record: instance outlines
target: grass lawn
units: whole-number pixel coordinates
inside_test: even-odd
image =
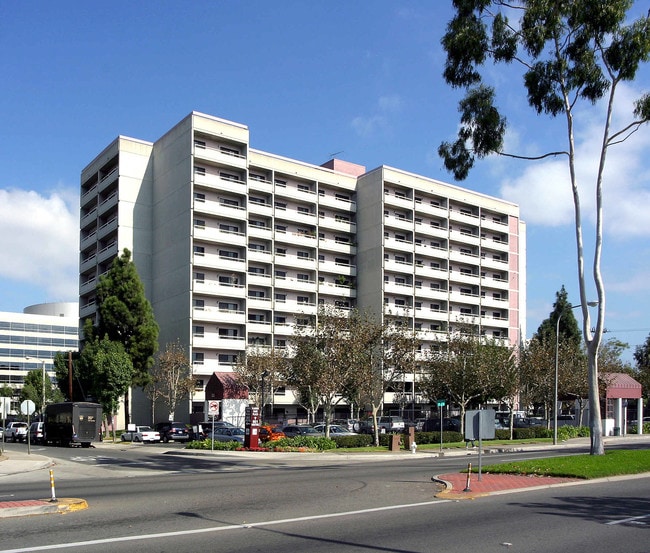
[[[491,465],[481,467],[484,473],[501,474],[519,474],[549,476],[581,478],[588,479],[630,474],[636,474],[650,471],[650,450],[611,450],[602,455],[591,455],[587,454],[549,458]]]

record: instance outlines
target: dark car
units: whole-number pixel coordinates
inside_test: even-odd
[[[159,432],[160,436],[162,442],[167,443],[171,440],[176,441],[189,441],[192,433],[191,427],[187,424],[179,422],[161,422],[163,423],[156,423],[155,430]]]
[[[442,424],[442,428],[443,432],[450,431],[460,432],[461,424],[460,419],[454,418],[443,418]],[[435,432],[440,431],[440,419],[427,419],[423,424],[423,431],[428,432]]]
[[[307,436],[316,437],[320,437],[324,436],[324,434],[315,430],[312,426],[308,425],[286,425],[282,430],[286,437]]]

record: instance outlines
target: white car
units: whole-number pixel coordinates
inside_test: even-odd
[[[161,442],[160,432],[154,430],[149,426],[136,426],[134,431],[127,431],[121,434],[121,441],[144,442]]]
[[[329,429],[330,437],[343,436],[350,436],[357,435],[357,433],[351,431],[344,427],[340,425],[335,424],[331,424]],[[326,426],[325,424],[319,424],[314,426],[314,429],[318,432],[325,434]]]

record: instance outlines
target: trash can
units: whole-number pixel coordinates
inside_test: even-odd
[[[613,430],[613,435],[616,436],[620,436],[620,427],[614,427]]]

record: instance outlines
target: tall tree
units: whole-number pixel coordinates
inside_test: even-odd
[[[59,390],[53,387],[51,379],[47,373],[43,374],[42,370],[30,370],[25,378],[24,384],[20,394],[20,401],[29,400],[34,402],[36,411],[42,414],[44,409],[43,397],[46,403],[63,401],[63,396]]]
[[[189,397],[195,386],[195,381],[192,375],[191,365],[184,348],[179,342],[168,344],[163,352],[159,355],[157,360],[150,372],[150,381],[145,387],[145,391],[154,405],[152,409],[152,420],[155,420],[155,400],[161,400],[169,412],[170,421],[174,419],[175,412],[181,400]]]
[[[103,412],[106,418],[117,413],[120,399],[128,389],[132,381],[133,365],[130,357],[121,343],[110,339],[106,336],[101,339],[93,339],[85,343],[79,360],[80,370],[85,374],[90,375],[91,384],[88,392],[93,399],[102,405]],[[113,437],[115,441],[115,426],[112,424]]]
[[[285,350],[273,348],[266,349],[251,347],[246,352],[244,356],[235,365],[234,370],[238,375],[241,382],[247,386],[249,390],[255,397],[261,411],[262,421],[265,417],[266,405],[273,405],[274,392],[283,382],[282,375],[286,373],[287,361]]]
[[[540,325],[534,336],[538,339],[553,345],[557,339],[562,344],[568,344],[578,350],[582,344],[582,336],[566,291],[563,285],[561,290],[556,293],[556,300],[553,306],[553,310],[548,317]],[[558,329],[558,318],[559,320],[559,336],[555,337]]]
[[[158,347],[158,338],[159,328],[155,320],[150,302],[146,298],[143,285],[140,279],[135,265],[131,259],[131,252],[125,248],[122,254],[114,260],[108,272],[101,276],[97,288],[97,301],[98,321],[93,336],[102,338],[106,336],[110,340],[121,343],[133,363],[133,372],[131,385],[145,388],[150,379],[149,369],[153,366],[155,353]],[[130,418],[128,394],[125,398],[125,414],[127,424]]]
[[[495,352],[485,347],[485,340],[473,333],[471,324],[459,324],[459,331],[450,335],[446,341],[441,341],[438,348],[429,351],[427,360],[424,365],[424,374],[422,384],[423,390],[432,402],[436,398],[447,398],[460,408],[461,420],[461,431],[463,430],[465,413],[469,407],[489,398],[492,386],[496,388],[493,376],[493,360]]]
[[[442,40],[447,55],[444,78],[450,86],[464,88],[467,94],[460,102],[461,123],[457,139],[453,143],[443,142],[438,150],[446,167],[459,180],[465,179],[476,161],[492,153],[523,159],[541,159],[551,156],[565,156],[574,207],[578,278],[583,317],[583,334],[587,350],[590,414],[591,454],[604,454],[598,380],[598,353],[604,329],[605,306],[605,288],[601,274],[601,261],[603,245],[603,188],[607,153],[612,146],[621,144],[650,119],[650,94],[645,93],[638,99],[627,123],[618,130],[611,127],[617,89],[624,82],[634,80],[641,64],[650,60],[650,16],[645,14],[627,24],[629,12],[634,5],[632,0],[575,0],[569,1],[529,0],[453,0],[455,13]],[[523,83],[529,104],[538,115],[563,116],[566,124],[565,142],[554,151],[534,158],[505,152],[503,143],[508,124],[496,104],[495,88],[486,84],[480,70],[490,60],[496,63],[517,64],[522,69]],[[601,150],[594,160],[595,227],[591,285],[585,279],[582,211],[576,167],[575,127],[585,103],[602,107],[602,133]],[[596,292],[599,305],[596,323],[592,331],[587,302],[592,285]],[[512,24],[508,16],[519,16],[519,20]],[[485,74],[495,72],[490,64]],[[512,90],[512,78],[507,86]]]

